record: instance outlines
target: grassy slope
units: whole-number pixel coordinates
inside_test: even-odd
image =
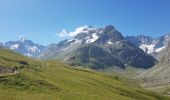
[[[19,67],[22,65],[18,62],[21,61],[26,61],[29,65],[33,67],[37,65],[38,62],[31,59],[27,57],[21,55],[17,53],[10,51],[12,50],[5,49],[0,47],[0,66],[13,68],[14,67]]]
[[[140,88],[130,86],[120,81],[116,78],[92,71],[84,69],[79,69],[70,67],[61,63],[52,61],[48,62],[40,62],[34,61],[28,58],[21,56],[10,51],[7,51],[1,48],[0,52],[4,52],[0,54],[0,56],[8,57],[7,58],[12,60],[4,61],[3,62],[14,64],[18,65],[17,61],[22,60],[26,61],[30,64],[29,68],[22,69],[19,73],[11,75],[0,76],[0,100],[114,100],[136,100],[158,100],[156,99],[163,100],[170,99],[168,98],[160,95],[156,93],[144,90]],[[6,55],[11,55],[9,56],[4,56]],[[13,61],[14,59],[15,57],[15,61]]]
[[[152,68],[139,75],[139,78],[143,78],[141,79],[145,78],[146,80],[147,81],[143,81],[141,85],[142,86],[147,89],[161,93],[168,94],[169,96],[170,92],[170,85],[169,80],[170,82],[170,77],[169,75],[170,69],[168,64],[160,64],[162,65],[157,64],[159,65],[155,66]]]

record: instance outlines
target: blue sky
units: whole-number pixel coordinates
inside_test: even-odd
[[[97,26],[99,27],[111,24],[115,26],[124,36],[129,35],[136,35],[140,34],[152,36],[157,37],[166,33],[170,33],[170,0],[0,0],[0,41],[3,42],[11,40],[17,40],[22,37],[33,40],[35,42],[46,45],[52,43],[56,43],[61,40],[62,40],[68,37],[60,37],[57,33],[61,32],[63,28],[68,31],[72,31],[76,28],[84,25]]]

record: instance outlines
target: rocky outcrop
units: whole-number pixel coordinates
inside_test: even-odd
[[[11,68],[11,67],[0,66],[0,74],[7,73],[15,73],[20,70],[27,67],[24,66],[16,67],[14,67]]]

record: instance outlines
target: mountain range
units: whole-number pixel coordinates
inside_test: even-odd
[[[96,27],[88,26],[89,27],[85,29],[80,32],[79,32],[78,35],[73,38],[69,39],[67,39],[56,44],[57,43],[53,43],[47,46],[38,44],[39,43],[34,43],[33,41],[22,38],[18,41],[11,41],[3,43],[0,43],[1,48],[2,47],[5,47],[19,52],[20,53],[30,57],[38,57],[43,54],[43,53],[46,52],[47,47],[49,51],[50,47],[52,49],[55,47],[60,47],[57,49],[61,49],[65,50],[69,48],[66,47],[70,45],[68,44],[74,44],[77,42],[87,43],[91,43],[97,40],[98,39],[98,35],[91,33],[97,33],[102,32],[102,28],[98,28],[98,30]],[[168,34],[157,38],[155,38],[148,36],[141,35],[137,36],[125,36],[125,39],[132,43],[136,46],[143,50],[145,52],[152,55],[152,56],[156,57],[157,54],[165,48],[168,44],[170,40],[170,34]],[[116,36],[114,39],[110,38],[112,41],[117,38],[118,39]],[[106,42],[109,44],[111,44],[111,42],[109,41]],[[84,33],[86,34],[80,34],[79,33]],[[110,25],[110,26],[114,27],[111,25]],[[74,48],[76,48],[75,46]]]
[[[34,58],[39,56],[44,50],[45,52],[46,47],[42,45],[37,44],[31,41],[32,40],[27,40],[23,38],[18,41],[11,41],[3,43],[0,44],[0,46],[11,49],[12,50],[14,50],[26,56],[30,57],[34,57]]]
[[[151,56],[157,57],[158,53],[167,47],[168,44],[170,40],[170,34],[168,34],[163,36],[162,36],[158,38],[153,38],[149,36],[140,35],[138,36],[126,36],[126,39],[143,50],[147,53],[153,55]]]
[[[127,66],[132,66],[142,68],[149,68],[155,65],[159,52],[166,48],[170,39],[170,34],[165,35],[158,38],[153,38],[149,36],[140,35],[138,36],[127,36],[125,37],[111,25],[106,26],[101,28],[98,28],[91,26],[86,27],[81,30],[77,35],[72,38],[64,40],[56,44],[56,43],[51,44],[47,46],[40,45],[35,43],[30,40],[22,39],[18,41],[11,41],[3,43],[0,44],[0,46],[14,50],[24,55],[35,58],[42,59],[54,59],[62,61],[67,62],[72,65],[76,65],[79,66],[83,65],[95,69],[101,69],[109,67],[116,66],[123,68]]]
[[[109,67],[117,66],[123,68],[128,67],[126,66],[131,66],[143,68],[149,68],[153,66],[156,62],[156,60],[151,56],[130,42],[125,38],[124,38],[120,32],[115,29],[112,25],[109,25],[102,28],[89,27],[82,29],[82,31],[74,37],[73,38],[62,41],[57,44],[53,44],[48,47],[47,49],[41,56],[42,59],[55,59],[67,62],[71,64],[72,65],[82,66],[87,66],[93,69],[103,69]]]
[[[29,40],[23,38],[18,41],[11,41],[0,44],[0,98],[13,98],[21,100],[24,98],[41,98],[45,100],[51,99],[50,97],[58,95],[58,97],[51,98],[53,99],[64,98],[71,96],[74,98],[80,98],[83,96],[87,99],[94,99],[92,93],[98,96],[102,95],[97,91],[105,91],[104,95],[108,95],[110,100],[115,96],[119,97],[114,99],[119,100],[120,98],[123,100],[126,98],[128,100],[134,99],[138,100],[139,98],[149,100],[169,100],[169,98],[161,95],[154,92],[147,91],[139,88],[138,85],[146,89],[154,91],[168,95],[170,94],[170,47],[170,34],[165,35],[158,38],[155,38],[148,36],[141,35],[137,36],[124,36],[117,30],[112,25],[108,25],[100,28],[90,26],[82,28],[74,37],[64,40],[58,43],[53,43],[47,46],[40,45]],[[38,96],[33,93],[39,93],[39,91],[44,92]],[[22,93],[22,96],[16,96],[16,93]],[[98,100],[108,99],[103,96]],[[113,76],[108,76],[104,74],[105,72]],[[137,85],[137,87],[130,87],[132,85]],[[87,91],[84,87],[88,87]],[[12,94],[10,96],[5,93]],[[104,73],[95,72],[100,71]],[[90,91],[90,94],[88,89],[92,89]],[[94,69],[93,71],[90,69]],[[131,85],[127,85],[130,83]],[[110,95],[110,93],[114,93]]]

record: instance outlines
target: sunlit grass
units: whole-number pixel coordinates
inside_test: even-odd
[[[2,56],[10,60],[11,61],[7,61],[3,64],[7,63],[16,64],[17,66],[18,61],[24,61],[28,62],[29,65],[25,68],[20,70],[19,73],[13,74],[8,74],[1,76],[0,77],[0,100],[169,100],[170,98],[161,95],[156,93],[145,90],[141,88],[130,85],[127,84],[123,82],[116,77],[111,77],[104,74],[93,71],[88,69],[78,68],[74,68],[59,62],[53,61],[41,62],[33,60],[10,51],[7,51],[3,49],[4,50],[0,50],[0,52],[5,52],[4,54],[0,54],[0,56]],[[5,66],[9,67],[11,66],[7,65]],[[11,56],[6,56],[9,55]]]

